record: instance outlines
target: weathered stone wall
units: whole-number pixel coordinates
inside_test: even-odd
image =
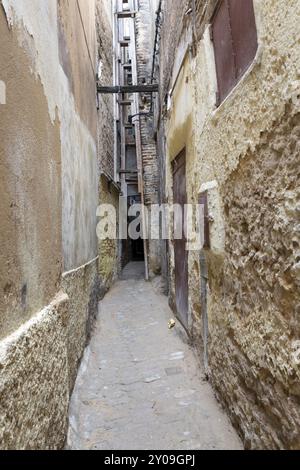
[[[68,308],[68,297],[61,293],[54,299],[52,303],[32,318],[14,333],[0,342],[0,448],[7,450],[53,450],[62,448],[64,444],[67,430],[68,403],[69,399],[68,374],[68,361],[66,345],[67,340]]]
[[[272,130],[263,132],[256,148],[246,152],[243,159],[224,185],[223,196],[225,217],[226,253],[223,268],[218,278],[212,276],[211,285],[214,316],[211,320],[210,366],[214,385],[226,404],[234,421],[243,432],[246,446],[258,448],[285,448],[300,449],[300,368],[294,355],[299,346],[299,303],[300,299],[299,252],[299,153],[300,117],[299,108],[287,103],[285,111],[279,121],[275,121]],[[218,346],[222,337],[222,351]]]
[[[29,2],[25,0],[3,0],[0,9],[0,76],[7,88],[6,105],[1,105],[0,126],[0,179],[2,183],[0,210],[1,221],[0,314],[0,447],[12,449],[55,449],[64,446],[69,395],[97,308],[100,292],[96,230],[99,180],[97,148],[97,105],[95,80],[97,65],[96,15],[95,2],[85,0]],[[109,25],[104,32],[109,37]]]
[[[193,17],[189,18],[185,28],[174,31],[176,12],[174,1],[171,9],[165,8],[162,36],[160,73],[163,79],[161,110],[165,111],[167,144],[166,181],[166,198],[172,203],[172,177],[170,161],[185,147],[187,155],[187,186],[188,202],[198,203],[200,191],[208,189],[211,241],[211,249],[204,252],[208,269],[208,373],[218,395],[241,434],[247,448],[300,448],[299,388],[300,370],[295,352],[299,346],[298,312],[300,299],[299,290],[299,136],[299,26],[296,19],[299,14],[299,2],[267,1],[254,1],[259,43],[259,47],[255,61],[243,78],[222,105],[216,110],[216,75],[212,44],[207,26],[216,2],[198,2],[196,22],[199,41],[187,48],[192,37]],[[197,345],[201,345],[203,341],[199,252],[189,252],[189,329]],[[170,248],[170,300],[174,299],[174,256],[172,242]],[[165,94],[174,84],[175,76],[177,80],[167,111],[164,100]],[[181,68],[176,65],[181,62],[185,49],[187,52]],[[182,24],[177,6],[178,24]],[[172,60],[172,49],[177,49]]]
[[[66,346],[68,362],[68,380],[70,393],[72,392],[75,382],[79,365],[86,345],[89,340],[95,318],[98,312],[98,303],[101,297],[100,286],[100,281],[98,271],[98,257],[85,265],[62,275],[62,288],[69,298],[69,314],[67,324],[67,341]]]

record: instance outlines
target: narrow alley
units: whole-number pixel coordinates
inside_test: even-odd
[[[115,450],[153,450],[197,455],[196,450],[300,450],[300,19],[300,0],[0,0],[0,451],[14,451]]]
[[[165,296],[159,293],[159,285],[145,282],[142,275],[137,281],[138,266],[129,265],[123,279],[115,284],[109,293],[99,305],[99,315],[91,342],[84,355],[70,405],[70,425],[68,435],[68,448],[75,450],[153,450],[157,449],[186,450],[241,449],[242,445],[228,418],[217,402],[201,368],[184,330],[177,321],[175,329],[168,330],[168,322],[172,315]]]

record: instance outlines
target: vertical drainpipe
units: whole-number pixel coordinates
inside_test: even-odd
[[[204,365],[205,373],[208,374],[208,323],[207,300],[207,294],[208,274],[206,258],[204,250],[201,250],[200,255],[200,261],[201,283],[201,303],[202,323],[203,345]]]
[[[146,235],[147,225],[145,210],[144,184],[143,179],[143,170],[142,149],[141,134],[140,117],[139,115],[135,118],[136,120],[135,124],[136,134],[136,144],[137,160],[138,172],[139,192],[141,193],[142,219],[142,225],[144,236],[143,243],[144,247],[145,269],[145,278],[148,282],[149,278],[149,272],[148,251],[147,240],[145,236]],[[133,81],[133,85],[138,85],[137,58],[137,54],[135,18],[133,22],[132,35],[133,40],[132,43],[132,55],[133,61],[132,65]],[[134,115],[139,113],[139,94],[135,92],[134,97]],[[136,1],[134,1],[134,9],[138,12],[138,5]]]

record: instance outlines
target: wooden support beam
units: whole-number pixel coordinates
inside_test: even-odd
[[[103,94],[108,94],[129,93],[154,93],[159,91],[159,85],[157,84],[153,84],[149,85],[138,85],[116,86],[103,86],[97,85],[98,93]]]
[[[131,100],[122,100],[118,102],[120,106],[129,106],[131,105],[133,101]]]
[[[124,18],[134,18],[136,14],[136,11],[135,11],[123,10],[125,11],[120,11],[116,13],[117,17],[121,19]]]

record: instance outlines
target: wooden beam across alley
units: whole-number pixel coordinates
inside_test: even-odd
[[[134,93],[154,93],[159,91],[159,85],[157,84],[151,84],[149,85],[138,85],[116,86],[103,86],[97,85],[97,89],[99,94],[112,94],[129,93],[127,94]]]

